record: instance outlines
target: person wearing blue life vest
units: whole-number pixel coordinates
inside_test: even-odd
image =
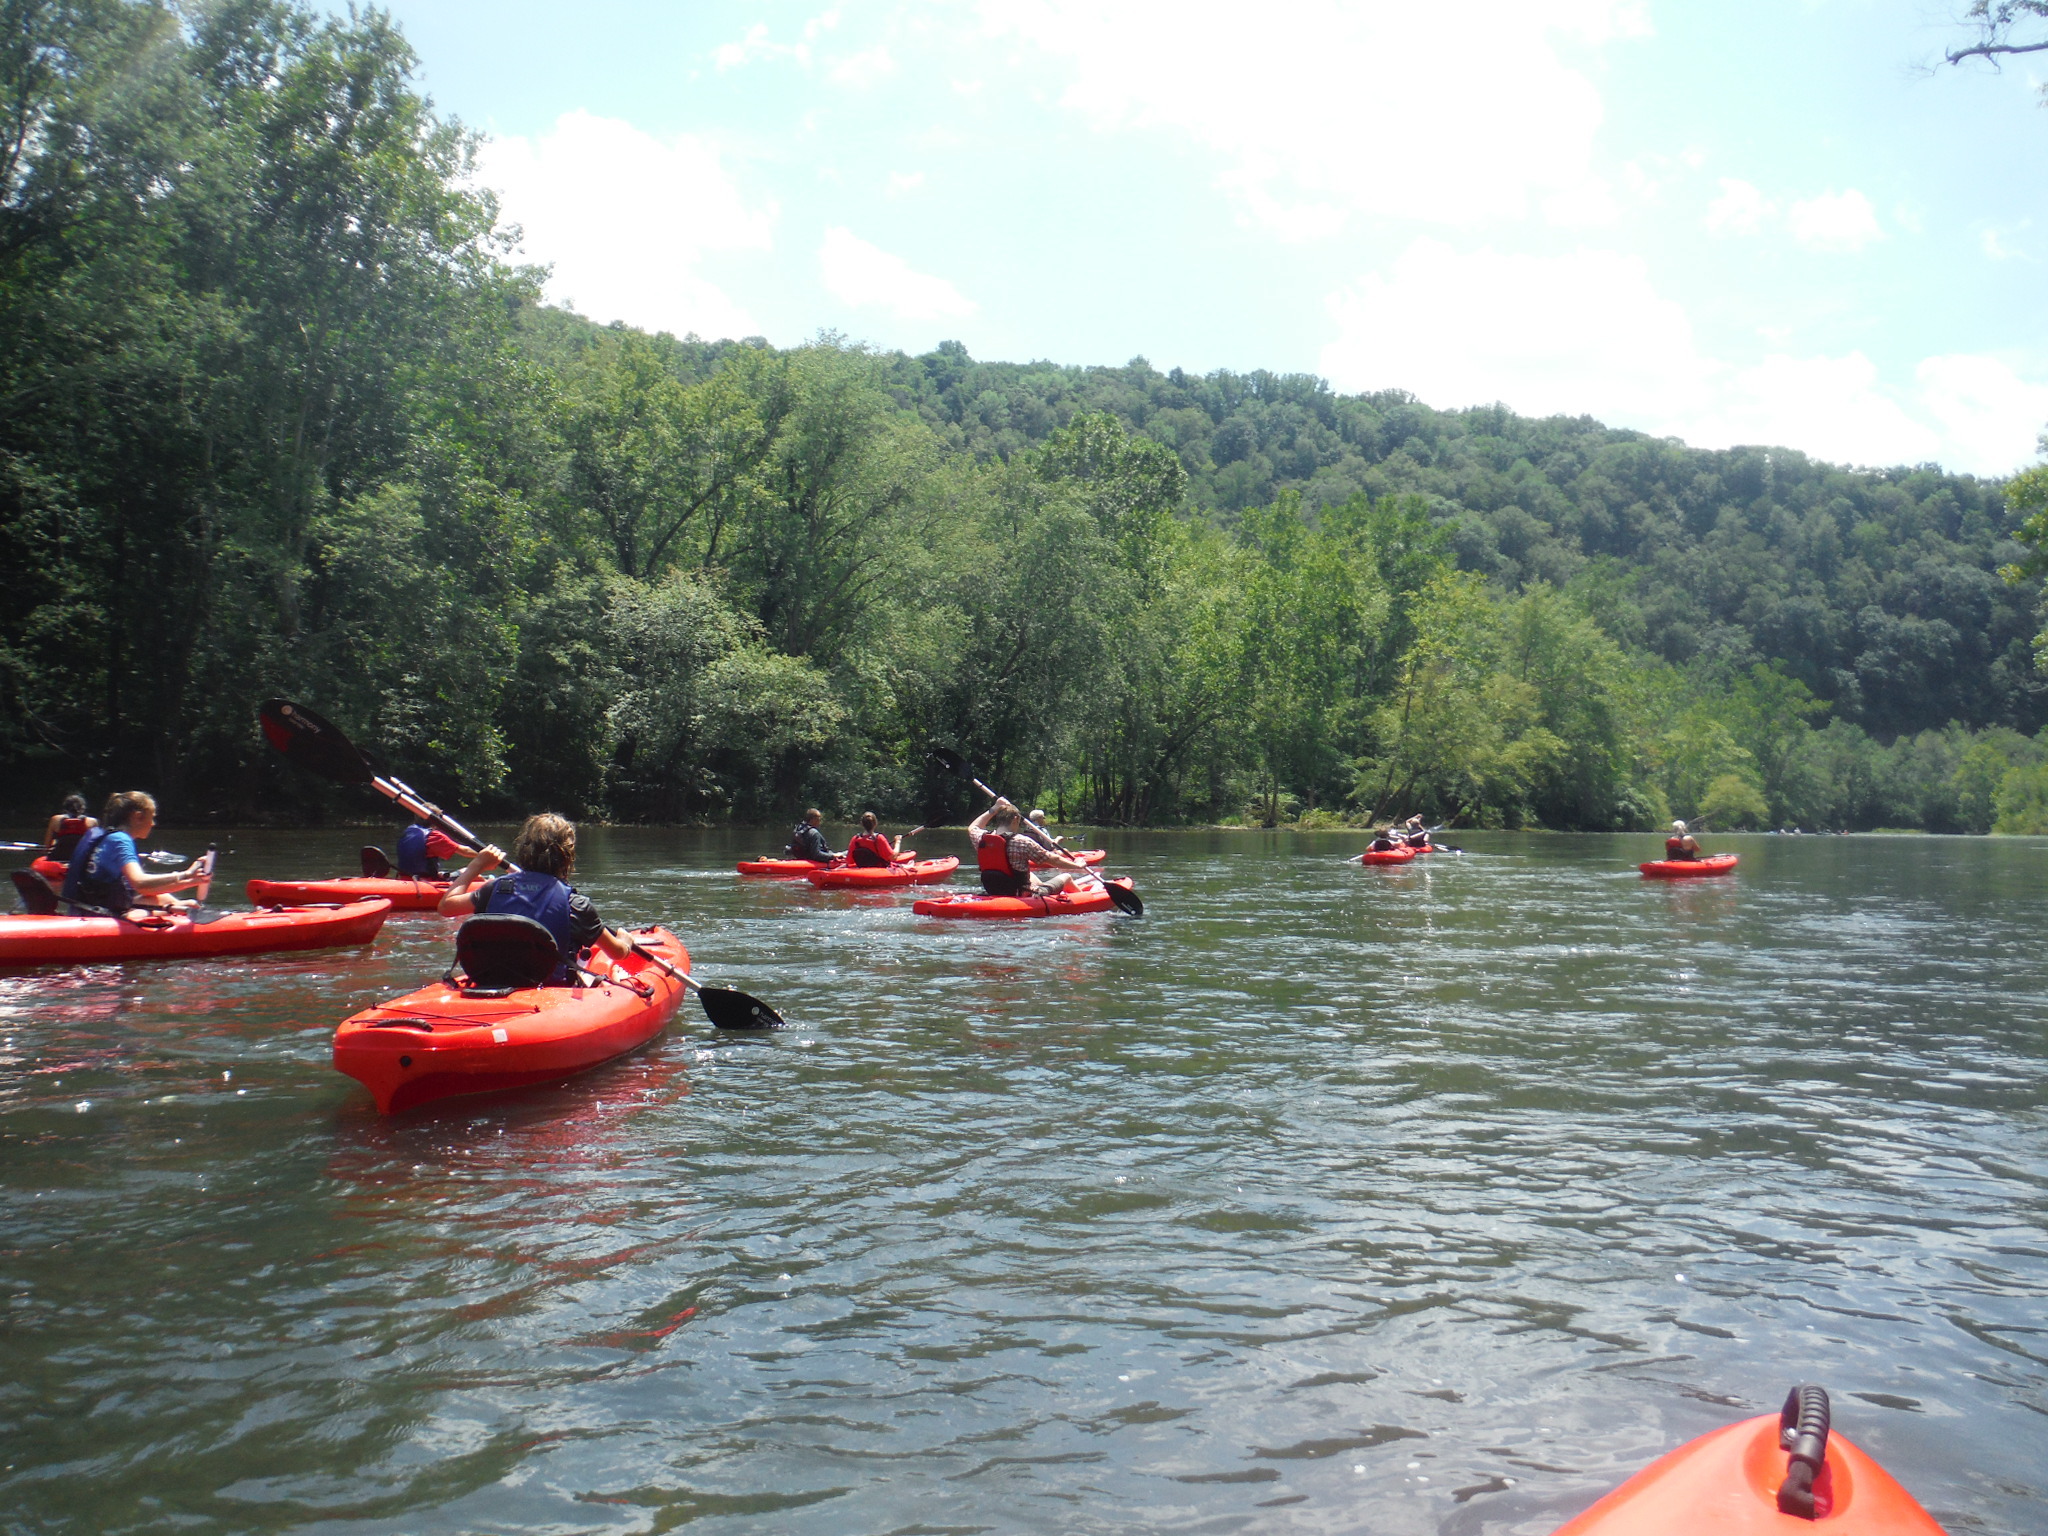
[[[184,910],[196,904],[178,899],[171,893],[201,884],[203,861],[196,860],[183,871],[154,874],[144,872],[136,845],[153,833],[158,808],[152,796],[139,790],[113,793],[102,812],[101,823],[81,835],[68,863],[61,900],[123,917],[137,911]]]
[[[466,916],[486,913],[524,916],[539,922],[555,938],[561,959],[548,985],[573,985],[579,951],[596,946],[616,960],[631,954],[630,944],[607,929],[591,902],[567,883],[576,859],[576,826],[561,816],[547,811],[529,817],[516,837],[511,860],[519,872],[477,883],[485,873],[506,861],[504,853],[494,846],[483,847],[457,877],[437,906],[443,916]]]
[[[397,875],[408,878],[434,880],[441,879],[440,859],[471,858],[479,851],[460,844],[443,832],[422,822],[417,821],[400,831],[396,847],[395,867]]]

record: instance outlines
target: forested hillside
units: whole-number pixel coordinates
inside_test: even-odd
[[[471,142],[413,91],[405,42],[377,16],[334,22],[281,2],[190,11],[108,0],[26,7],[28,45],[0,58],[0,535],[16,580],[0,622],[0,789],[19,813],[70,787],[154,786],[179,817],[330,816],[345,806],[264,756],[252,708],[272,692],[304,698],[470,807],[667,819],[779,817],[804,801],[934,819],[968,806],[919,749],[944,740],[1069,815],[1123,823],[1424,815],[1485,824],[1640,828],[1680,811],[1736,825],[2048,830],[2036,527],[2028,494],[1929,467],[1850,471],[1777,448],[1707,452],[1578,419],[1433,409],[1400,393],[1342,397],[1311,377],[977,362],[951,342],[924,356],[879,355],[831,337],[798,349],[645,335],[545,307],[467,175]]]

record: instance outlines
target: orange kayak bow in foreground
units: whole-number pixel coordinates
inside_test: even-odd
[[[1831,1429],[1827,1393],[1816,1385],[1793,1388],[1780,1414],[1761,1416],[1709,1432],[1659,1459],[1562,1527],[1554,1536],[1946,1536],[1942,1528],[1879,1464]]]

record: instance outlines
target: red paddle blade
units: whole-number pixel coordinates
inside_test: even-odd
[[[286,700],[272,698],[259,707],[259,721],[266,740],[275,749],[297,765],[342,784],[368,784],[374,772],[362,753],[355,748],[340,730],[311,710]]]

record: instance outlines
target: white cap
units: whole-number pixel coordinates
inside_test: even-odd
[[[1686,823],[1682,820],[1675,820],[1672,824],[1673,830],[1680,834],[1686,834],[1688,829]]]

